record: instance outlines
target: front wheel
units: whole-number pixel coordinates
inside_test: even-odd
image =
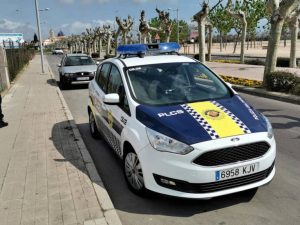
[[[124,167],[124,173],[126,181],[129,186],[130,189],[136,194],[143,196],[146,194],[146,189],[144,184],[144,180],[143,173],[140,162],[137,155],[134,151],[131,151],[127,152],[124,158],[124,164],[123,169]]]

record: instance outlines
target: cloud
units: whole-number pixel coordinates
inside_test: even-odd
[[[86,31],[87,27],[88,28],[94,27],[92,25],[92,23],[88,22],[75,21],[75,22],[68,24],[62,24],[59,29],[61,29],[66,35],[77,34],[81,34],[81,33]]]
[[[111,20],[94,20],[92,21],[95,26],[98,26],[103,27],[103,25],[110,25],[112,27],[115,23],[115,21]]]
[[[132,0],[133,3],[142,4],[144,4],[149,2],[150,3],[154,1],[152,0]],[[178,2],[178,0],[161,0],[157,2],[160,3],[171,3],[173,4]]]
[[[66,4],[71,4],[75,2],[75,0],[60,0],[61,3]]]
[[[6,19],[0,19],[0,33],[10,33],[14,32],[17,33],[23,33],[25,39],[32,39],[33,35],[33,34],[35,31],[35,27],[33,26],[29,23],[25,23],[17,21],[14,21]]]

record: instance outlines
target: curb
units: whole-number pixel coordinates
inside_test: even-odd
[[[300,105],[300,96],[293,95],[277,92],[273,92],[267,91],[261,88],[243,87],[245,86],[237,85],[232,85],[233,89],[239,92],[261,97],[273,99],[275,100],[287,102]]]
[[[48,64],[48,68],[51,78],[55,80],[56,86],[56,91],[59,97],[64,110],[65,114],[74,134],[74,136],[77,140],[76,142],[81,154],[90,178],[99,203],[103,211],[104,218],[97,219],[90,221],[85,221],[84,224],[89,225],[89,224],[93,225],[97,224],[106,225],[122,225],[121,221],[119,217],[109,196],[104,184],[103,184],[102,180],[97,171],[93,161],[87,149],[81,136],[78,128],[74,121],[74,119],[65,100],[54,76],[49,65]],[[105,221],[103,220],[105,217]]]

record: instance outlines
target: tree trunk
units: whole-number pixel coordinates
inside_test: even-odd
[[[113,37],[109,36],[107,41],[106,52],[106,56],[110,55],[111,39]]]
[[[291,22],[290,31],[291,29],[291,42],[290,57],[289,66],[292,68],[296,68],[297,66],[296,61],[296,57],[297,41],[298,37],[299,23],[298,17],[296,17],[294,21]]]
[[[99,49],[99,58],[103,57],[102,56],[101,53],[102,55],[102,38],[98,38],[100,39],[98,40],[99,42],[98,43],[99,47],[98,45]]]
[[[237,45],[239,40],[240,33],[239,32],[236,38],[236,41],[235,41],[233,54],[235,54]]]
[[[246,37],[247,27],[247,23],[246,21],[243,25],[242,31],[241,44],[240,60],[240,63],[243,64],[244,64],[244,58],[245,52],[244,54],[245,48]]]
[[[266,75],[268,75],[270,73],[275,71],[276,67],[277,60],[277,56],[278,46],[279,46],[281,33],[284,21],[285,20],[278,20],[271,23],[271,27],[269,37],[267,53],[265,66],[264,73],[263,85],[265,86],[266,82]]]
[[[208,61],[211,61],[211,55],[212,41],[212,26],[209,26],[208,29]]]
[[[199,42],[199,60],[200,62],[205,63],[205,21],[206,20],[202,19],[198,21],[198,26]]]
[[[220,52],[222,52],[222,49],[223,45],[222,47],[223,43],[222,36],[222,32],[220,30]]]

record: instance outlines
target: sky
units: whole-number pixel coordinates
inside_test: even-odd
[[[183,19],[190,22],[193,15],[199,11],[201,7],[202,0],[38,0],[40,9],[50,8],[50,10],[40,12],[40,18],[42,29],[42,33],[43,39],[48,38],[50,28],[53,29],[56,35],[61,29],[66,35],[75,34],[79,34],[89,27],[101,26],[104,24],[111,24],[112,28],[115,24],[115,17],[119,16],[126,19],[129,14],[134,18],[134,29],[137,29],[139,23],[140,11],[145,9],[146,15],[146,19],[150,19],[158,15],[155,11],[156,6],[162,10],[168,10],[170,7],[170,18],[176,18],[176,9],[179,8],[179,19]],[[1,0],[0,15],[0,33],[9,32],[18,32],[23,33],[26,40],[32,40],[34,32],[36,32],[36,20],[34,0]],[[211,5],[218,0],[210,0]]]

